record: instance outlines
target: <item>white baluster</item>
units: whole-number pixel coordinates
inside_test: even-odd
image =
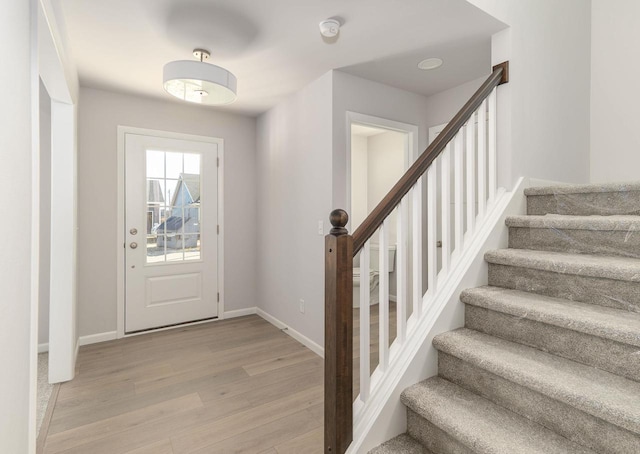
[[[496,142],[497,138],[496,121],[496,90],[495,87],[489,96],[488,101],[489,110],[488,115],[488,169],[489,179],[488,184],[489,193],[488,197],[490,202],[494,200],[497,187],[497,153]]]
[[[475,202],[476,194],[476,172],[475,161],[476,154],[475,145],[476,147],[475,124],[476,116],[474,113],[467,124],[466,131],[466,172],[467,184],[466,182],[467,195],[466,199],[467,205],[467,234],[472,235],[475,226],[476,210]]]
[[[463,131],[461,131],[454,137],[454,221],[455,243],[455,249],[459,255],[462,253],[464,229],[464,185],[463,178],[464,164],[463,159],[464,137]]]
[[[412,279],[413,289],[412,293],[413,301],[413,313],[416,317],[420,317],[422,313],[422,302],[423,298],[422,285],[422,187],[422,178],[420,178],[412,190],[412,198],[413,202],[412,213],[413,228],[412,237],[413,245],[412,243],[413,257],[412,264],[413,272]]]
[[[389,362],[389,272],[388,267],[389,259],[388,255],[389,251],[388,238],[389,218],[386,218],[379,230],[379,310],[379,366],[383,372],[387,369]]]
[[[370,241],[367,241],[364,245],[360,255],[360,398],[364,403],[368,400],[370,393],[370,265]]]
[[[398,208],[397,225],[397,242],[396,263],[397,291],[396,313],[397,319],[397,340],[402,344],[406,338],[407,299],[408,276],[407,272],[408,228],[408,203],[406,197],[401,200]]]
[[[448,273],[451,254],[451,240],[450,227],[451,205],[451,171],[450,167],[451,159],[450,153],[451,144],[449,143],[446,147],[441,156],[441,224],[442,246],[442,265],[441,272],[445,275]]]
[[[485,99],[478,110],[478,144],[477,148],[478,158],[478,218],[481,219],[485,216],[487,199],[486,190],[487,183],[486,164],[486,133],[487,129],[486,112],[487,105]]]
[[[427,172],[427,228],[427,268],[428,290],[432,297],[435,294],[437,283],[438,264],[437,257],[437,227],[438,223],[437,202],[437,162],[433,162]]]

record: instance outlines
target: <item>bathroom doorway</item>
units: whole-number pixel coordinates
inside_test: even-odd
[[[354,232],[401,177],[406,170],[408,162],[408,133],[359,123],[351,123],[351,158],[350,231]],[[389,250],[390,256],[389,271],[389,298],[391,302],[396,302],[395,281],[395,261],[390,261],[395,256],[397,232],[397,213],[393,212],[389,218]],[[376,239],[374,235],[370,264],[370,274],[371,306],[377,304],[379,300],[377,289],[379,278],[378,273],[379,269]],[[356,257],[356,263],[354,267],[354,279],[359,280],[359,257]],[[359,300],[355,298],[358,285],[354,285],[354,307],[359,307]]]
[[[418,128],[414,126],[374,117],[351,113],[348,117],[347,201],[347,208],[350,218],[348,226],[349,232],[353,233],[403,175],[417,155]],[[361,304],[360,299],[361,283],[369,282],[370,340],[370,363],[372,372],[378,364],[379,340],[379,324],[380,302],[389,303],[389,344],[395,340],[397,323],[397,273],[397,209],[389,217],[387,236],[388,240],[388,282],[386,298],[380,294],[380,262],[378,236],[374,235],[371,241],[369,265],[369,273],[365,276],[361,274],[361,259],[359,254],[354,257],[353,291],[354,313],[354,330],[359,332]],[[358,335],[354,340],[354,366],[359,366],[359,356]],[[357,395],[359,374],[354,372],[354,395]]]

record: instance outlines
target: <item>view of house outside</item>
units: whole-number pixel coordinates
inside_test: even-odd
[[[147,150],[146,159],[147,187],[147,232],[147,263],[158,263],[200,259],[200,238],[201,218],[200,214],[201,158],[199,154]]]

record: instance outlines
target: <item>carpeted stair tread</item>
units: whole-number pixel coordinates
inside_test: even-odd
[[[626,257],[614,257],[584,254],[579,254],[521,249],[500,249],[486,252],[485,259],[489,264],[494,264],[527,268],[564,274],[569,274],[599,278],[635,282],[640,282],[640,260]]]
[[[434,338],[433,344],[439,350],[475,365],[504,378],[579,409],[612,424],[626,429],[640,435],[640,383],[635,382],[610,373],[525,346],[467,329],[462,328],[457,330],[441,334]]]
[[[582,230],[605,231],[622,231],[627,232],[640,231],[640,216],[628,215],[596,216],[585,216],[563,215],[548,214],[546,215],[518,215],[508,216],[505,222],[508,227],[513,227],[539,229]]]
[[[486,286],[462,291],[460,298],[463,303],[484,308],[518,317],[524,318],[635,346],[640,347],[640,313],[631,312],[600,306],[498,287]]]
[[[369,451],[369,454],[433,454],[417,441],[407,434],[402,434]]]
[[[599,193],[640,191],[640,182],[623,182],[621,183],[591,184],[564,184],[548,186],[534,187],[526,188],[523,193],[527,196],[556,195]]]
[[[405,405],[425,419],[458,440],[472,451],[480,453],[505,454],[590,454],[594,452],[578,445],[539,425],[439,377],[432,377],[405,390],[402,394],[402,400]]]

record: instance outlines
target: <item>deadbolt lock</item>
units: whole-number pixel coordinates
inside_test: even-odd
[[[130,228],[130,234],[132,235],[136,235],[138,232],[136,228],[132,228],[131,230]]]

